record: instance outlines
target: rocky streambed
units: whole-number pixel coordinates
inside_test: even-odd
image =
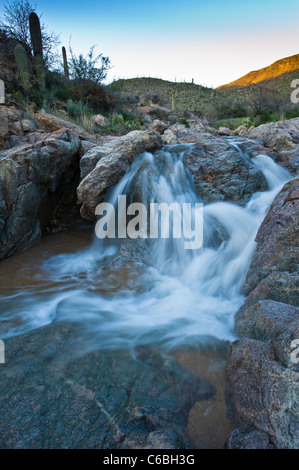
[[[299,140],[299,119],[259,127],[249,132],[241,128],[242,137],[214,135],[206,125],[195,120],[190,129],[178,125],[168,129],[162,122],[153,122],[147,131],[136,131],[119,138],[96,139],[75,126],[48,115],[38,115],[29,122],[19,112],[2,107],[2,150],[0,157],[0,257],[14,256],[1,262],[1,337],[5,339],[6,363],[1,365],[1,407],[0,444],[3,448],[56,448],[150,448],[223,447],[225,439],[227,448],[298,448],[298,365],[291,360],[291,342],[298,337],[298,180],[294,179],[278,187],[272,176],[271,182],[279,190],[269,210],[266,194],[272,193],[263,160],[254,159],[259,155],[279,163],[294,176],[297,172]],[[216,273],[203,276],[203,258],[196,269],[184,272],[184,282],[189,282],[188,290],[177,275],[159,278],[149,278],[144,262],[146,250],[138,244],[121,246],[121,259],[106,263],[95,257],[95,250],[83,249],[80,241],[69,240],[63,251],[70,257],[53,257],[47,250],[46,238],[35,248],[45,230],[54,232],[79,220],[95,221],[94,208],[107,197],[107,190],[122,182],[135,161],[139,174],[155,179],[156,168],[163,167],[164,175],[175,174],[177,155],[181,155],[178,167],[185,167],[182,189],[186,178],[193,182],[188,195],[204,201],[212,226],[205,235],[207,256],[214,252]],[[255,253],[241,251],[252,217],[258,218],[256,194],[262,194],[266,207],[259,206],[260,222]],[[231,221],[225,229],[224,218],[238,218],[241,226],[240,251],[228,251],[233,234]],[[199,280],[207,298],[218,302],[207,307],[195,283]],[[221,434],[215,439],[209,424],[219,422]],[[156,155],[145,163],[138,160],[143,152]],[[227,358],[228,383],[225,377],[222,363]],[[209,358],[205,366],[197,367],[204,355]],[[170,147],[160,151],[164,144],[175,144],[174,150]],[[215,367],[222,379],[215,382]],[[204,441],[204,428],[210,437]],[[223,257],[221,246],[227,247]]]

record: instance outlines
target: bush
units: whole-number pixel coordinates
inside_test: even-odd
[[[169,117],[168,113],[166,111],[162,110],[159,108],[155,108],[151,110],[150,109],[149,114],[152,116],[156,117],[156,118],[161,120],[168,121]]]
[[[216,109],[218,117],[218,119],[236,118],[240,118],[246,116],[247,116],[248,112],[247,107],[241,102],[235,99],[234,101],[233,101],[229,99],[223,99],[216,105]]]
[[[188,128],[190,128],[190,125],[187,119],[183,118],[182,117],[179,121],[180,123],[184,125]]]
[[[107,88],[101,85],[94,83],[90,81],[86,81],[83,83],[80,81],[76,81],[71,84],[72,93],[75,101],[80,101],[85,103],[96,113],[105,113],[110,112],[116,108],[117,102],[116,96]]]
[[[88,105],[81,102],[73,102],[72,100],[68,100],[66,104],[66,109],[68,113],[71,117],[77,118],[82,116],[85,115],[85,116],[93,114],[91,109],[88,106]]]
[[[295,107],[291,109],[286,112],[286,119],[290,119],[294,118],[299,117],[299,107]]]
[[[114,112],[108,116],[110,122],[110,126],[101,127],[101,134],[123,135],[132,130],[141,130],[143,126],[144,122],[144,118],[142,114],[135,115],[132,113],[127,112],[121,113]]]

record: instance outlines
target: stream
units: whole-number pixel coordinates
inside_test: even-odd
[[[166,238],[130,240],[126,239],[98,239],[90,229],[80,228],[45,236],[39,245],[23,253],[0,262],[0,338],[5,339],[62,320],[78,323],[88,338],[83,350],[116,349],[130,350],[133,357],[135,347],[150,344],[170,351],[180,363],[211,382],[217,390],[215,398],[208,403],[197,403],[191,411],[186,433],[194,447],[213,448],[220,447],[234,426],[226,416],[226,399],[225,356],[230,342],[234,340],[234,317],[244,300],[241,290],[255,249],[257,231],[276,195],[291,175],[266,155],[259,155],[250,161],[262,171],[268,183],[268,191],[255,193],[245,207],[226,202],[206,204],[203,211],[203,246],[196,249],[185,249],[185,240],[172,237]],[[118,195],[125,195],[129,204],[138,201],[148,207],[150,203],[177,203],[177,211],[187,204],[202,203],[195,191],[192,176],[183,164],[184,153],[192,144],[175,146],[167,146],[154,154],[146,153],[139,156],[119,183],[108,191],[106,201],[114,205],[117,214]]]

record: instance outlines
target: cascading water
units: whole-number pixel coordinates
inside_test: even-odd
[[[35,277],[30,288],[18,289],[1,296],[2,339],[52,322],[64,319],[80,323],[90,334],[96,348],[107,348],[134,347],[141,344],[161,343],[171,348],[214,340],[232,340],[234,315],[244,300],[241,290],[255,247],[255,236],[270,204],[283,185],[290,177],[288,172],[274,163],[270,157],[261,154],[250,161],[263,172],[268,182],[269,191],[254,194],[246,207],[224,202],[204,205],[203,247],[195,250],[185,250],[183,239],[132,240],[132,251],[140,253],[140,260],[132,260],[121,254],[128,250],[127,240],[95,240],[89,248],[78,253],[58,255],[46,260],[43,267],[42,285],[37,293],[34,289],[34,283],[42,281]],[[107,199],[116,207],[119,195],[127,195],[128,203],[139,201],[147,205],[152,202],[178,203],[181,208],[187,202],[193,204],[201,202],[195,192],[191,176],[183,163],[184,153],[190,146],[168,146],[152,155],[148,153],[140,155],[120,182],[107,194]]]

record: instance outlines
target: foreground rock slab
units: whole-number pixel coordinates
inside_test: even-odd
[[[187,420],[189,411],[195,401],[207,399],[213,395],[214,390],[208,382],[200,379],[179,364],[174,358],[151,347],[141,347],[135,351],[135,357],[128,351],[97,351],[92,348],[93,343],[74,325],[64,322],[60,322],[11,339],[6,342],[6,364],[1,365],[0,398],[0,448],[188,448],[188,442],[183,433]]]
[[[244,291],[248,296],[236,317],[235,331],[242,339],[233,343],[228,362],[228,372],[232,393],[232,400],[236,421],[240,428],[232,433],[227,443],[227,448],[299,448],[299,363],[294,359],[292,343],[299,338],[299,325],[298,292],[299,284],[298,267],[299,263],[298,250],[298,178],[286,183],[275,199],[257,234],[257,247],[246,280]]]

